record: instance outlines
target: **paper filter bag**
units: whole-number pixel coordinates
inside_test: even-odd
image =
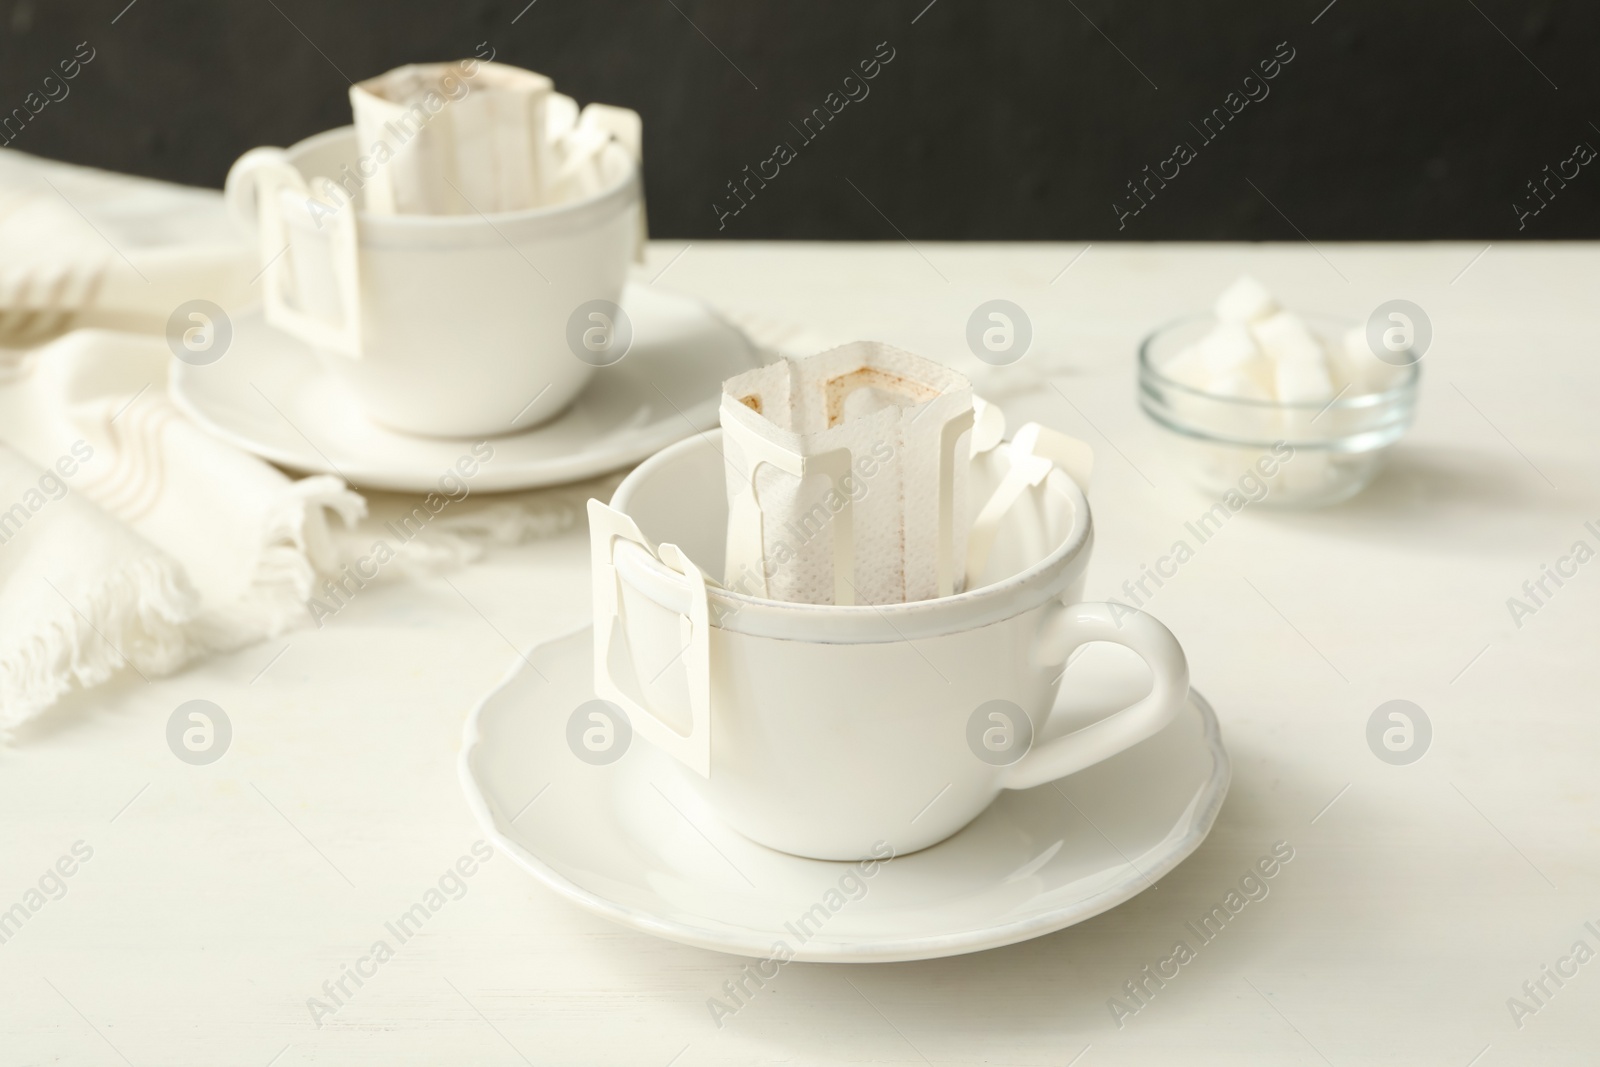
[[[551,169],[546,133],[547,105],[554,86],[549,78],[511,66],[470,60],[453,63],[406,65],[350,87],[350,99],[357,133],[366,210],[376,213],[446,215],[503,212],[538,206],[544,202],[543,178]]]
[[[356,166],[367,211],[380,214],[464,215],[502,213],[546,206],[597,195],[622,177],[603,151],[614,140],[638,163],[641,158],[641,121],[632,110],[591,103],[580,111],[573,99],[555,92],[550,78],[514,66],[468,59],[461,62],[406,65],[349,88],[360,156]]]
[[[965,377],[936,363],[883,344],[858,342],[802,359],[787,359],[724,381],[720,410],[729,506],[725,586],[753,595],[792,602],[823,604],[886,604],[922,600],[959,591],[965,576],[969,439],[974,420],[972,391]]]

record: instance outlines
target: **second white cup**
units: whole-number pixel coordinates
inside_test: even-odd
[[[255,148],[236,161],[227,178],[226,199],[234,218],[255,230],[263,261],[264,311],[269,322],[317,348],[373,420],[398,431],[433,436],[481,436],[511,432],[544,422],[565,409],[600,367],[625,354],[632,328],[618,308],[627,271],[639,243],[642,188],[637,162],[615,141],[603,148],[599,166],[609,184],[597,195],[548,207],[492,215],[379,215],[360,211],[360,176],[379,164],[359,156],[353,127],[344,127],[313,136],[290,148]]]

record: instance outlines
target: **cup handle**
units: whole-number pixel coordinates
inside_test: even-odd
[[[257,179],[261,172],[270,169],[294,170],[286,151],[276,147],[257,147],[246,152],[235,161],[226,176],[224,188],[224,206],[233,223],[243,231],[252,235],[258,232],[259,206]]]
[[[596,695],[624,709],[635,731],[703,777],[710,777],[711,720],[710,709],[709,612],[704,575],[677,546],[665,542],[653,550],[631,517],[591,498],[588,507],[592,557],[591,573],[595,639],[594,684]],[[613,644],[626,643],[620,581],[613,561],[618,541],[637,543],[686,580],[689,593],[689,612],[673,618],[687,620],[690,628],[688,643],[679,655],[685,665],[691,726],[687,734],[679,732],[646,704],[648,686],[637,679],[619,680],[612,672]],[[631,662],[631,651],[623,650]]]
[[[1150,668],[1155,682],[1150,693],[1137,702],[1077,731],[1034,746],[1019,761],[1009,767],[1002,786],[1008,789],[1025,789],[1060,779],[1106,759],[1155,734],[1173,720],[1188,698],[1188,668],[1185,654],[1173,634],[1154,617],[1134,609],[1103,603],[1080,603],[1069,605],[1054,604],[1042,627],[1035,649],[1039,662],[1064,665],[1071,654],[1085,644],[1101,641],[1122,645],[1136,652]]]
[[[291,236],[279,194],[286,188],[312,201],[312,194],[304,177],[281,148],[263,147],[247,151],[230,169],[225,182],[224,203],[231,218],[245,230],[255,232],[263,266],[264,308],[268,321],[313,346],[355,358],[361,357],[358,256],[354,204],[327,178],[312,179],[333,223],[328,239],[340,309],[340,321],[329,323],[303,312],[287,299]]]

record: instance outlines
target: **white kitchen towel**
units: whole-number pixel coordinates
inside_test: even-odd
[[[207,300],[234,314],[252,302],[253,256],[228,222],[218,193],[45,161],[9,150],[0,152],[0,734],[37,715],[72,687],[98,684],[126,665],[146,676],[168,673],[204,651],[234,647],[310,621],[305,605],[318,573],[333,570],[337,557],[329,526],[330,512],[349,522],[361,514],[364,501],[335,478],[293,479],[260,460],[208,438],[166,401],[167,321],[188,300]]]
[[[219,196],[213,192],[43,160],[12,149],[0,149],[0,378],[21,353],[16,350],[81,325],[160,331],[176,306],[190,299],[206,299],[230,309],[251,298],[251,280],[257,269],[228,222]]]
[[[967,458],[973,417],[972,391],[965,377],[934,362],[876,342],[857,342],[801,359],[786,359],[724,381],[721,407],[729,512],[725,585],[753,594],[792,602],[830,604],[885,604],[922,600],[959,591],[965,572]]]
[[[21,374],[0,392],[0,732],[16,726],[58,699],[72,684],[97,685],[126,663],[145,677],[170,672],[202,652],[234,648],[312,621],[306,606],[319,574],[335,572],[341,560],[328,523],[332,514],[349,524],[365,511],[364,501],[335,477],[292,479],[267,463],[207,436],[175,410],[165,395],[166,366],[171,357],[163,339],[130,333],[86,329],[70,332],[30,355]]]
[[[372,542],[344,529],[367,509],[364,500],[333,476],[296,478],[200,431],[166,399],[166,373],[172,357],[164,331],[177,306],[204,298],[237,315],[254,300],[254,253],[233,230],[218,193],[72,167],[0,149],[0,737],[42,712],[72,688],[97,685],[125,667],[147,678],[170,672],[206,652],[234,648],[316,621],[307,602]],[[469,562],[490,545],[531,539],[572,525],[577,510],[566,500],[455,509],[403,549],[394,576]]]
[[[82,439],[45,470],[0,443],[0,546],[0,732],[14,727],[57,699],[72,685],[99,685],[127,662],[142,673],[161,674],[175,669],[190,656],[185,624],[197,613],[198,595],[175,560],[71,490],[70,484],[95,451]]]

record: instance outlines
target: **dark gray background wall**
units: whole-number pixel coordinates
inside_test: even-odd
[[[399,0],[0,0],[0,114],[11,111],[84,41],[95,51],[64,99],[48,104],[12,139],[12,148],[77,162],[215,187],[236,155],[257,144],[284,144],[349,120],[346,85],[404,62],[468,57],[485,41],[499,59],[547,73],[571,96],[630,106],[644,114],[651,221],[656,236],[701,237],[718,234],[717,203],[729,204],[725,184],[788,140],[799,154],[720,234],[748,238],[883,238],[980,239],[1356,239],[1600,237],[1600,167],[1569,162],[1579,141],[1599,147],[1600,6],[1569,0],[1286,0],[1151,1],[901,0],[535,0]],[[801,146],[793,127],[884,41],[896,56],[812,144]],[[1193,129],[1283,43],[1295,56],[1210,144]],[[1126,184],[1159,166],[1185,140],[1197,154],[1137,215]],[[1527,186],[1562,168],[1574,178],[1541,186],[1541,203]]]

